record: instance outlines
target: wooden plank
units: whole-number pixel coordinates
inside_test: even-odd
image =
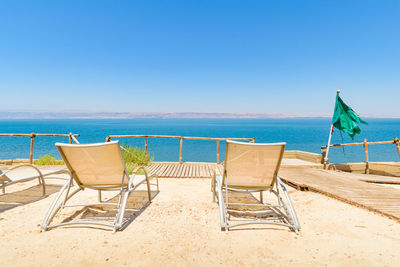
[[[381,214],[400,222],[400,190],[394,188],[384,187],[376,184],[361,182],[358,178],[349,179],[349,174],[344,174],[340,172],[313,169],[311,168],[298,168],[282,167],[279,176],[289,184],[298,188],[301,187],[305,187],[313,191],[318,192],[353,205],[361,207]]]
[[[190,174],[190,165],[188,164],[186,164],[185,169],[185,177],[191,177]]]
[[[168,169],[166,170],[165,175],[167,177],[171,177],[172,172],[175,170],[176,164],[170,164]]]
[[[187,177],[186,173],[187,169],[187,164],[183,164],[182,169],[182,177]]]
[[[200,168],[200,176],[202,177],[206,177],[205,172],[205,165],[201,165]]]
[[[210,178],[214,173],[214,168],[220,168],[221,166],[214,163],[184,163],[180,164],[176,163],[158,163],[156,162],[149,166],[148,169],[151,174],[155,174],[159,177],[165,177],[188,178]]]
[[[172,168],[174,167],[170,164],[166,164],[166,168],[164,169],[162,174],[161,177],[168,177],[168,173],[171,169]]]
[[[173,168],[169,174],[168,176],[170,177],[174,177],[175,179],[178,169],[179,165],[175,164],[173,167]]]
[[[183,168],[184,164],[181,164],[177,166],[177,171],[175,175],[176,177],[181,178],[183,177],[182,172],[183,172]]]
[[[172,177],[176,178],[176,175],[179,169],[179,166],[181,165],[177,164],[176,164],[170,174],[170,177]]]
[[[154,167],[155,165],[154,172],[156,173],[160,172],[164,167],[165,169],[165,165],[161,164],[155,164]]]
[[[160,175],[161,177],[164,170],[167,167],[163,164],[155,164],[156,167],[155,168],[151,173],[156,175],[160,177]]]

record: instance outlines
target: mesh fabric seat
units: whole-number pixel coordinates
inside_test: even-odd
[[[243,225],[265,223],[286,226],[298,232],[300,227],[294,207],[285,187],[278,176],[278,174],[286,143],[273,143],[269,144],[259,143],[248,143],[229,141],[228,139],[226,146],[226,153],[224,166],[224,170],[222,175],[215,174],[212,181],[212,189],[214,197],[218,199],[220,210],[220,215],[221,229],[226,230],[233,227]],[[229,221],[231,214],[248,218],[252,214],[255,219],[251,221],[247,220],[241,220],[235,223]],[[264,203],[263,198],[264,191],[270,193],[276,201],[273,203]],[[259,200],[254,197],[254,193],[260,193],[260,198]],[[245,203],[246,198],[251,203]]]

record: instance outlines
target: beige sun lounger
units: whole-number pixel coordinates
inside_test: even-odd
[[[126,204],[129,196],[140,184],[147,183],[148,198],[151,203],[150,179],[155,177],[148,176],[144,167],[139,167],[135,169],[134,174],[129,175],[124,162],[118,141],[111,141],[113,142],[88,144],[67,144],[57,143],[55,144],[59,152],[71,173],[71,177],[67,183],[62,187],[49,209],[42,223],[41,227],[44,231],[54,227],[75,224],[92,224],[112,227],[114,231],[119,230],[123,225],[123,221]],[[73,221],[50,225],[52,220],[59,210],[66,207],[87,206],[95,206],[98,205],[113,205],[118,207],[118,211],[115,219],[113,223],[109,223],[90,220]],[[98,190],[99,203],[79,204],[67,205],[67,202],[77,193],[86,189]],[[105,190],[118,190],[119,194],[118,203],[101,202],[101,191]],[[71,192],[72,182],[75,181],[77,188]],[[143,169],[144,175],[136,175],[137,171]],[[158,178],[157,180],[157,190],[158,192]]]
[[[30,164],[22,164],[13,167],[4,172],[0,171],[0,190],[1,188],[4,195],[6,193],[5,188],[8,186],[18,183],[30,181],[36,179],[38,179],[39,184],[42,186],[42,195],[45,196],[46,194],[46,189],[45,178],[60,179],[64,179],[66,178],[55,177],[52,175],[63,174],[69,174],[69,170],[61,170],[46,172],[45,173],[41,171],[36,167]],[[33,173],[25,177],[20,177],[13,175],[17,170],[22,168],[28,168],[34,171]]]
[[[278,176],[278,174],[286,143],[273,143],[269,144],[257,143],[245,143],[241,142],[227,141],[226,148],[226,154],[224,166],[224,171],[222,175],[215,173],[212,183],[212,189],[214,197],[218,199],[220,211],[220,218],[221,230],[227,230],[233,227],[252,224],[272,224],[286,226],[295,231],[300,230],[300,225],[298,221],[294,207],[285,187]],[[234,194],[243,194],[251,198],[251,203],[243,203],[243,201],[231,201],[231,199],[235,199]],[[263,192],[269,192],[274,201],[270,203],[264,203],[263,198]],[[230,219],[231,215],[237,217],[254,218],[254,220],[238,220],[233,223]],[[260,193],[260,199],[258,200],[254,197],[254,193]],[[239,207],[248,207],[241,210]]]

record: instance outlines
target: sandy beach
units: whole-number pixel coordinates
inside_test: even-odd
[[[109,230],[81,226],[58,228],[42,233],[39,226],[62,181],[49,182],[47,197],[42,198],[40,189],[34,181],[7,188],[7,195],[0,195],[0,209],[1,243],[0,258],[3,266],[86,266],[105,265],[118,266],[122,265],[133,266],[168,265],[189,266],[244,265],[285,266],[289,264],[299,266],[400,266],[400,226],[398,222],[325,196],[317,193],[301,191],[288,187],[299,217],[302,228],[298,235],[283,227],[263,226],[240,228],[226,232],[220,231],[218,205],[212,201],[209,179],[160,179],[160,192],[154,195],[152,203],[147,205],[145,188],[136,192],[131,196],[127,217],[130,221],[123,231],[114,234]],[[100,220],[109,220],[115,214],[110,210],[102,210],[76,208],[60,213],[56,220],[72,219],[79,216],[94,217]],[[96,192],[84,191],[76,200],[89,199],[96,200]]]

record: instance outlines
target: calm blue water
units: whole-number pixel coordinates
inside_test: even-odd
[[[81,143],[90,142],[104,142],[106,135],[140,134],[172,135],[210,137],[255,137],[256,142],[287,142],[287,150],[300,150],[319,153],[321,145],[326,145],[330,126],[330,119],[109,119],[31,120],[0,120],[0,133],[76,133],[82,135],[78,138]],[[400,119],[368,119],[369,125],[361,125],[362,133],[356,136],[354,141],[359,142],[366,138],[370,141],[382,141],[391,140],[395,137],[400,137]],[[216,141],[200,141],[184,140],[183,147],[183,161],[193,161],[216,162]],[[148,147],[149,151],[156,161],[179,161],[179,139],[149,139]],[[21,158],[28,158],[30,138],[26,137],[0,137],[0,159]],[[332,148],[330,154],[330,162],[356,162],[365,160],[363,146],[356,147]],[[34,159],[49,153],[59,157],[54,145],[55,142],[68,142],[68,138],[48,137],[36,137],[34,145]],[[376,145],[369,147],[370,161],[399,161],[398,155],[394,145]],[[120,139],[121,143],[144,147],[144,138],[139,138]],[[332,143],[353,142],[346,134],[342,136],[336,130],[332,139]],[[221,142],[221,160],[224,156],[225,143]]]

